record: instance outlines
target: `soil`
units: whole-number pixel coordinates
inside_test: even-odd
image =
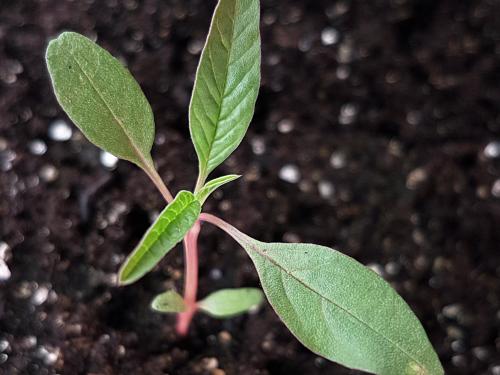
[[[389,280],[419,316],[448,374],[500,374],[500,230],[500,142],[500,51],[500,2],[493,0],[459,2],[455,0],[293,1],[262,0],[263,78],[255,118],[241,147],[216,173],[242,173],[245,177],[219,191],[205,207],[259,240],[311,242],[331,246],[369,265]],[[126,62],[153,106],[158,134],[153,152],[159,171],[173,191],[194,185],[197,161],[188,134],[187,110],[195,70],[215,2],[198,0],[84,0],[1,0],[0,9],[0,260],[0,374],[209,374],[213,375],[358,374],[313,355],[294,339],[267,304],[256,313],[221,322],[198,314],[186,339],[174,335],[174,318],[152,312],[147,306],[154,295],[172,286],[182,290],[183,257],[180,247],[166,258],[156,271],[131,287],[115,287],[115,271],[164,204],[160,195],[139,169],[126,162],[111,163],[72,126],[55,101],[44,62],[44,51],[49,40],[65,29],[87,34]],[[221,287],[258,286],[258,279],[249,259],[233,241],[206,224],[201,235],[200,297]]]

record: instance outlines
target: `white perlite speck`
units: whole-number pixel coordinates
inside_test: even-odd
[[[300,172],[297,166],[290,164],[283,166],[279,172],[279,177],[283,180],[290,183],[296,183],[300,180],[301,176]]]
[[[49,136],[52,140],[59,141],[66,141],[70,139],[72,135],[72,129],[68,123],[67,125],[67,122],[63,120],[56,120],[50,125],[49,130]]]
[[[323,45],[327,46],[335,44],[339,41],[339,36],[340,38],[339,32],[335,29],[331,27],[327,27],[322,31],[321,36],[321,40]]]
[[[485,157],[490,158],[496,158],[500,157],[500,141],[493,141],[489,143],[488,143],[486,147],[484,148],[483,153]]]
[[[115,168],[119,160],[118,158],[110,153],[105,151],[101,151],[100,156],[100,160],[101,164],[107,168],[111,169]]]

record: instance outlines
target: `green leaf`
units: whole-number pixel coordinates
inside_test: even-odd
[[[258,0],[220,0],[215,11],[206,44],[201,57],[197,73],[189,110],[190,132],[199,161],[200,177],[200,187],[210,172],[220,164],[237,148],[245,134],[253,115],[260,84],[260,33],[259,29],[260,7]]]
[[[210,195],[217,189],[221,186],[227,183],[235,180],[241,177],[240,175],[227,175],[212,180],[206,183],[195,195],[202,205]]]
[[[153,165],[150,153],[154,139],[154,122],[152,110],[140,87],[125,67],[105,50],[89,39],[79,34],[71,32],[64,32],[56,39],[50,42],[45,56],[56,96],[60,104],[71,119],[89,140],[99,147],[118,157],[132,162],[144,168]]]
[[[264,298],[264,294],[260,289],[254,288],[241,288],[237,289],[230,289],[220,290],[209,295],[205,299],[198,303],[200,309],[211,316],[217,318],[227,318],[236,316],[244,313],[251,309],[260,305]]]
[[[196,221],[201,211],[201,205],[191,192],[181,190],[175,198],[162,212],[153,224],[148,230],[136,248],[129,256],[121,268],[119,274],[119,282],[123,285],[131,284],[139,279],[152,269],[176,244],[180,242]]]
[[[440,375],[444,372],[421,324],[403,299],[379,276],[353,259],[330,248],[309,244],[262,243],[251,238],[226,224],[220,225],[244,247],[256,266],[262,286],[271,305],[292,333],[310,350],[331,360],[352,368],[383,375]]]
[[[163,293],[158,295],[154,299],[151,304],[151,308],[159,312],[166,313],[176,313],[185,312],[186,308],[183,298],[177,292],[173,291],[167,291]]]

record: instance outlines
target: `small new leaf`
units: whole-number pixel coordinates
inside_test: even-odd
[[[206,183],[195,195],[202,205],[211,194],[217,189],[223,185],[235,180],[241,177],[240,175],[227,175],[212,180]]]
[[[152,269],[176,244],[180,242],[196,221],[201,211],[201,205],[191,192],[181,190],[175,198],[162,212],[153,224],[148,230],[136,248],[129,256],[123,265],[119,273],[119,282],[123,285],[131,284],[139,279]]]
[[[163,293],[158,295],[154,299],[151,304],[152,309],[162,313],[180,313],[185,311],[186,307],[183,299],[177,292],[173,291],[167,291]]]
[[[152,110],[140,87],[125,67],[105,50],[89,39],[75,32],[64,32],[56,39],[51,41],[47,49],[46,60],[56,96],[63,109],[88,139],[96,145],[118,157],[132,162],[143,168],[150,168],[153,164],[150,153],[154,138],[154,122]]]
[[[259,0],[220,0],[214,13],[208,38],[199,63],[189,111],[190,132],[199,161],[200,177],[198,186],[202,185],[210,172],[220,164],[235,150],[242,140],[253,116],[255,104],[260,84],[260,38],[259,23],[260,11]]]
[[[274,309],[291,332],[308,348],[321,356],[349,367],[383,375],[443,375],[443,368],[419,321],[405,302],[382,278],[350,257],[324,246],[303,244],[264,243],[251,238],[226,224],[224,229],[246,250],[256,266],[265,294]]]
[[[264,298],[264,294],[260,289],[254,288],[241,288],[237,289],[227,289],[214,292],[198,303],[199,309],[213,317],[222,319],[236,316],[245,313],[251,309],[259,306],[262,302]]]

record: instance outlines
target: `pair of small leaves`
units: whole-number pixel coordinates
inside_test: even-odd
[[[214,292],[201,301],[197,303],[199,309],[209,315],[216,318],[223,319],[233,317],[242,314],[259,306],[264,301],[264,294],[260,289],[254,288],[241,288],[237,289],[225,289]],[[165,313],[179,313],[185,311],[186,307],[183,298],[177,293],[173,291],[168,291],[157,296],[152,303],[152,308],[157,311]]]
[[[281,319],[294,335],[310,350],[326,358],[349,367],[384,375],[441,375],[444,371],[422,326],[404,300],[379,276],[350,257],[324,246],[305,244],[264,243],[251,238],[217,218],[215,223],[233,237],[247,252],[256,267],[266,296]]]

